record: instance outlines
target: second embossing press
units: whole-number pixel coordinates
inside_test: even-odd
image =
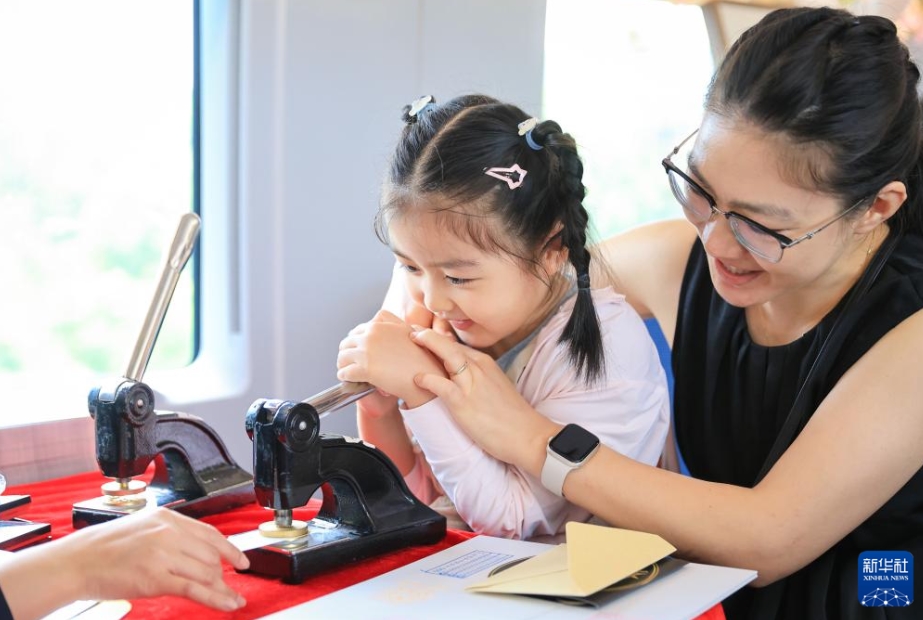
[[[154,393],[142,379],[181,271],[189,258],[198,234],[200,221],[197,215],[188,212],[181,219],[163,269],[162,274],[124,377],[91,390],[88,401],[90,414],[95,420],[96,456],[101,472],[112,480],[102,485],[102,496],[73,504],[72,523],[77,528],[109,520],[141,510],[164,506],[195,517],[222,512],[254,501],[251,476],[236,464],[218,434],[200,418],[186,413],[154,411]],[[156,466],[150,486],[137,477],[145,473],[152,460]]]
[[[258,503],[273,510],[273,520],[266,522],[257,530],[232,537],[249,557],[252,571],[282,578],[286,582],[299,583],[309,576],[334,567],[407,546],[436,543],[446,535],[446,520],[411,494],[396,466],[383,452],[359,439],[320,433],[320,417],[359,399],[373,389],[367,384],[342,383],[301,402],[260,399],[253,403],[246,416],[246,430],[253,443],[254,489]],[[317,489],[322,490],[323,500],[318,516],[307,522],[293,519],[293,509],[305,506]]]

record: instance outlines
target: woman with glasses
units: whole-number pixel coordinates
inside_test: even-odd
[[[573,466],[562,488],[567,498],[616,526],[659,533],[689,559],[758,570],[758,582],[725,602],[727,617],[780,619],[910,618],[913,608],[896,608],[922,580],[889,583],[897,593],[889,599],[859,598],[860,553],[871,551],[903,551],[923,561],[923,385],[919,362],[923,339],[923,122],[917,88],[920,76],[889,20],[825,8],[777,10],[744,34],[729,51],[709,89],[701,125],[662,162],[685,219],[648,226],[607,241],[602,248],[617,275],[616,286],[642,315],[655,317],[671,341],[676,385],[674,405],[676,443],[692,477],[646,466],[604,448]],[[561,428],[526,405],[490,359],[429,329],[414,336],[453,369],[465,363],[469,371],[457,376],[418,375],[417,384],[443,398],[463,430],[492,455],[539,477]],[[889,604],[876,611],[862,605]]]

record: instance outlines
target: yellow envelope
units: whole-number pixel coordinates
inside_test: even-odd
[[[566,542],[494,575],[486,580],[466,587],[469,591],[568,597],[584,597],[595,593],[662,559],[675,551],[674,547],[657,535],[570,521],[565,530]]]

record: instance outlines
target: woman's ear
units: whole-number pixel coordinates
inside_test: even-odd
[[[907,190],[905,184],[900,181],[892,181],[881,188],[875,197],[871,205],[856,222],[855,232],[862,234],[866,234],[893,216],[902,206],[905,202],[907,197]]]

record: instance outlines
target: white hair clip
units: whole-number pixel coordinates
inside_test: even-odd
[[[538,120],[535,117],[529,118],[518,124],[518,135],[524,136],[530,131],[534,129],[538,123]]]
[[[428,106],[434,102],[433,96],[429,95],[425,95],[418,98],[411,103],[408,115],[411,118],[416,119],[419,114]]]
[[[485,170],[485,174],[506,182],[511,190],[515,189],[521,186],[526,175],[527,171],[521,168],[517,163],[508,168],[502,167],[495,167]]]
[[[518,124],[518,134],[525,137],[525,139],[529,147],[534,150],[540,150],[544,147],[533,140],[532,132],[539,122],[536,118],[532,117]]]

